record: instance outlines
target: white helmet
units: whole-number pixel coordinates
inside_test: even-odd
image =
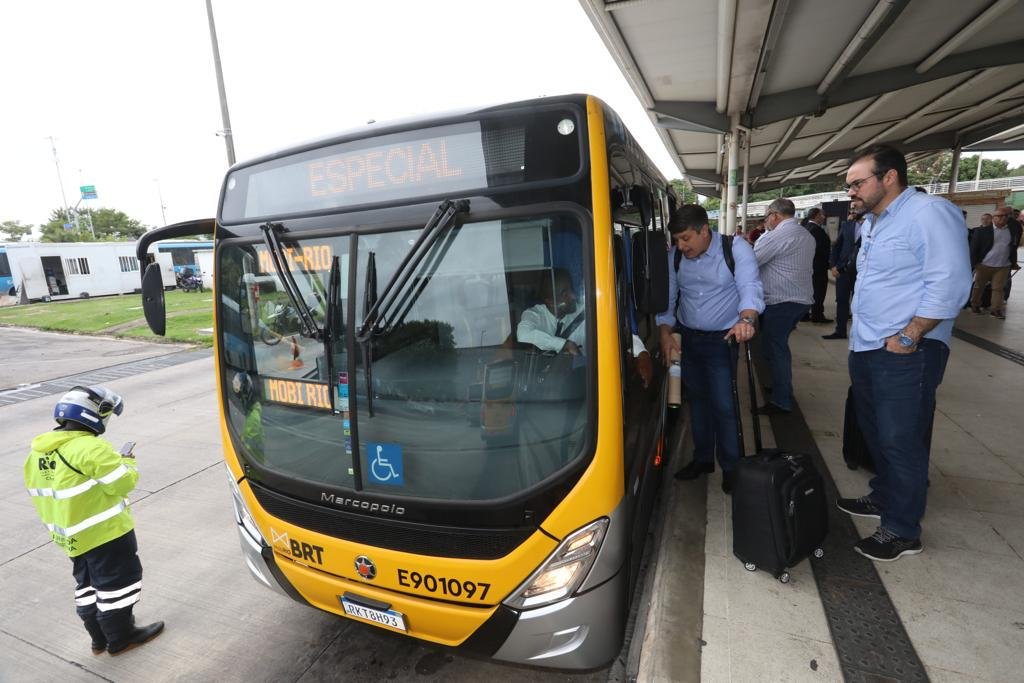
[[[67,422],[74,422],[97,434],[102,434],[111,415],[120,415],[123,411],[124,403],[121,397],[112,391],[101,386],[90,387],[76,386],[63,395],[54,408],[54,418],[62,427]]]

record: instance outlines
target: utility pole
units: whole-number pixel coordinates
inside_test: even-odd
[[[974,190],[977,191],[979,187],[982,168],[982,160],[983,152],[979,152],[977,156],[977,164],[976,175],[975,179]]]
[[[50,141],[56,169],[60,191],[62,198],[63,207],[65,208],[65,220],[71,221],[71,212],[68,205],[62,179],[58,157],[53,136],[47,136]]]
[[[221,109],[223,129],[221,134],[224,136],[229,166],[234,165],[235,161],[235,155],[224,82],[222,70],[218,43],[212,7],[212,0],[206,0],[206,6],[216,75]]]
[[[162,197],[162,193],[160,183],[158,178],[154,178],[154,182],[156,183],[160,205],[160,207],[163,224],[165,226],[167,225],[166,216],[165,212],[166,206]]]

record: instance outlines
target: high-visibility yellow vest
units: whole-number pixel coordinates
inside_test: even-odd
[[[138,477],[134,458],[123,458],[109,442],[86,431],[55,430],[38,436],[32,441],[30,453],[24,464],[25,484],[41,519],[49,531],[52,540],[73,558],[133,530],[134,523],[126,496],[135,487]]]

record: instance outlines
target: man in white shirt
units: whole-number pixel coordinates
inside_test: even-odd
[[[788,344],[789,336],[799,321],[808,311],[813,299],[812,271],[816,245],[814,237],[796,221],[794,203],[788,199],[778,198],[769,205],[765,220],[768,231],[754,244],[754,251],[764,289],[765,308],[761,318],[762,349],[771,370],[772,384],[770,400],[757,410],[759,414],[769,415],[791,412],[793,402],[791,354]]]
[[[531,344],[542,351],[559,353],[563,352],[576,356],[582,356],[586,347],[585,307],[582,300],[577,299],[568,271],[556,269],[551,277],[545,277],[541,283],[539,295],[542,302],[524,311],[516,330],[516,341]],[[649,354],[640,338],[635,333],[632,337],[632,352],[645,387],[649,382],[653,373],[653,365]]]

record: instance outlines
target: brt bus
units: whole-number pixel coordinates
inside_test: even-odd
[[[590,668],[605,664],[618,654],[662,468],[666,376],[659,355],[654,314],[667,307],[666,221],[674,201],[664,180],[612,111],[594,97],[579,95],[536,100],[362,130],[235,165],[226,176],[216,217],[151,231],[138,242],[141,255],[155,239],[215,234],[216,365],[227,470],[245,562],[258,581],[304,604],[430,642],[463,648],[502,660],[560,668]],[[556,297],[575,301],[584,318],[580,354],[543,352],[516,337],[522,315]],[[143,279],[146,317],[156,333],[164,332],[162,291],[147,272]],[[632,348],[637,336],[653,354],[653,376],[642,376]]]
[[[13,277],[7,252],[6,247],[0,246],[0,294],[4,294],[10,296],[16,296],[16,289],[14,285]]]

